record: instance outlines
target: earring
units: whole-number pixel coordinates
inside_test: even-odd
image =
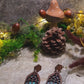
[[[63,67],[63,66],[58,64],[55,68],[55,72],[49,76],[46,84],[62,84],[62,79],[60,74],[61,70]]]
[[[34,72],[28,75],[26,79],[24,84],[40,84],[40,77],[38,73],[41,69],[41,67],[38,63],[38,65],[34,67]]]

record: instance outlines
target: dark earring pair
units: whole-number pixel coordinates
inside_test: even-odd
[[[47,81],[46,84],[62,84],[62,79],[60,73],[61,69],[63,68],[61,64],[60,66],[59,63],[55,68],[55,72],[49,76]],[[34,72],[28,75],[26,79],[24,84],[40,84],[40,77],[38,73],[41,69],[41,67],[42,66],[38,65],[34,67]]]

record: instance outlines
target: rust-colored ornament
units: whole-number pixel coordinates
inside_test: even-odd
[[[15,23],[14,25],[13,23],[12,30],[15,34],[19,32],[20,28],[20,24],[19,23]]]
[[[41,67],[42,66],[38,65],[34,67],[34,72],[28,75],[26,79],[24,84],[40,84],[40,77],[38,73],[41,69]]]
[[[72,17],[72,11],[69,9],[68,9],[64,11],[64,15],[67,17]]]
[[[44,18],[46,17],[46,11],[42,9],[39,11],[40,16]]]
[[[49,8],[46,12],[46,19],[50,22],[59,22],[64,19],[64,13],[60,8],[58,3],[57,0],[51,0],[51,3]]]
[[[60,73],[60,72],[63,67],[63,66],[58,64],[55,68],[55,72],[49,76],[46,84],[62,84],[62,79]]]

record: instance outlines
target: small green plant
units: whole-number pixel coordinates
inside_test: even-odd
[[[38,55],[40,51],[40,46],[42,38],[44,35],[43,31],[42,33],[41,30],[39,32],[38,28],[37,28],[33,25],[29,25],[31,26],[25,26],[29,28],[28,29],[25,35],[27,40],[29,41],[29,44],[30,42],[33,47],[33,49],[35,49],[34,56],[35,60],[34,58],[34,62],[37,62],[38,58]]]
[[[38,49],[34,51],[34,58],[35,56],[34,62],[37,62],[38,60],[38,55],[40,51],[40,49]]]
[[[22,46],[23,48],[23,44],[25,39],[23,39],[23,36],[20,37],[16,39],[13,39],[3,40],[3,45],[1,49],[0,50],[0,55],[2,59],[3,62],[4,60],[9,53],[14,51],[17,50],[19,50]]]
[[[67,25],[64,23],[61,22],[57,24],[60,29],[61,27],[64,32],[67,28]]]
[[[25,24],[22,25],[19,32],[16,34],[12,34],[10,31],[10,37],[11,38],[7,39],[0,40],[0,45],[1,43],[0,48],[0,63],[1,63],[6,59],[14,58],[16,55],[13,53],[15,52],[19,50],[20,50],[20,48],[24,47],[24,44],[27,39],[28,41],[27,45],[29,43],[30,43],[32,47],[35,51],[34,52],[34,59],[35,57],[34,62],[37,62],[38,60],[38,55],[41,49],[40,46],[42,38],[44,35],[44,31],[40,30],[38,30],[38,28],[34,25],[30,25],[23,19],[21,19]],[[6,27],[9,28],[11,27]]]
[[[42,39],[42,38],[44,35],[45,31],[42,30],[44,29],[38,30],[38,28],[34,25],[29,25],[25,20],[21,18],[20,20],[24,22],[25,24],[22,26],[21,33],[25,35],[27,40],[28,40],[28,43],[29,41],[35,50],[34,55],[34,59],[35,57],[34,61],[37,62],[38,58],[38,55],[40,51],[40,46]]]

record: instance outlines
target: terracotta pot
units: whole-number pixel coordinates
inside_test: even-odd
[[[49,8],[46,12],[46,19],[50,22],[59,22],[64,19],[64,13],[60,8],[58,3],[57,0],[51,0],[51,3]]]

